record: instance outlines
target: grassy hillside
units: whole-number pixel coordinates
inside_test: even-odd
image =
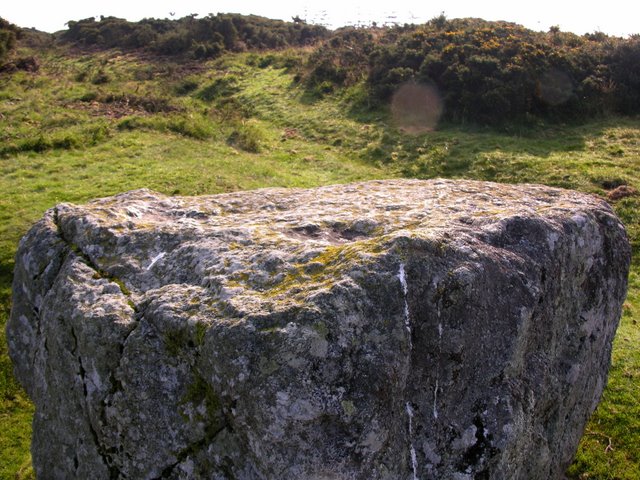
[[[309,91],[299,81],[298,68],[311,53],[304,49],[276,52],[226,54],[212,61],[195,63],[110,51],[88,55],[53,49],[38,53],[39,72],[19,72],[0,75],[0,298],[0,479],[31,478],[29,447],[32,406],[13,378],[3,330],[10,311],[10,288],[14,254],[20,237],[45,210],[60,202],[80,202],[143,186],[168,194],[194,195],[270,186],[311,186],[385,177],[468,178],[506,182],[535,182],[617,197],[612,203],[626,225],[635,249],[628,298],[614,347],[613,365],[604,398],[587,428],[570,475],[575,478],[640,479],[640,327],[640,259],[637,248],[640,241],[640,198],[632,193],[640,188],[640,118],[610,118],[583,124],[511,129],[511,134],[480,128],[440,125],[437,130],[413,136],[404,134],[393,124],[388,109],[362,109],[366,99],[362,82],[336,91]],[[22,50],[19,55],[30,56],[34,51]]]

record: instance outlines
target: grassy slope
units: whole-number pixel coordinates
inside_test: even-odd
[[[415,137],[399,134],[383,113],[371,114],[351,110],[345,97],[357,98],[357,88],[340,97],[311,98],[292,82],[292,76],[282,69],[257,67],[261,59],[251,55],[226,57],[203,68],[161,64],[106,53],[93,57],[69,57],[51,53],[44,56],[41,72],[0,78],[0,148],[9,153],[0,162],[0,318],[3,326],[9,313],[12,259],[20,236],[48,208],[62,201],[80,202],[134,188],[147,187],[169,194],[200,194],[270,186],[310,186],[392,176],[473,178],[509,182],[535,182],[604,194],[604,187],[624,183],[640,189],[640,119],[611,119],[577,127],[555,127],[510,134],[450,127]],[[571,472],[575,478],[640,479],[640,390],[640,331],[636,321],[640,315],[640,257],[634,256],[629,295],[615,345],[610,380],[602,402],[587,429]],[[12,377],[3,328],[0,337],[0,478],[29,478],[31,474],[28,450],[32,407]],[[631,197],[616,202],[616,210],[626,223],[636,251],[640,237],[639,198]],[[154,105],[169,105],[165,112],[150,113],[129,102],[101,103],[110,93],[154,100]],[[205,88],[220,78],[232,79],[232,89],[212,99],[198,100]],[[91,83],[102,72],[108,77],[107,83]],[[293,58],[303,54],[290,52],[279,56]],[[236,103],[224,105],[231,92]]]

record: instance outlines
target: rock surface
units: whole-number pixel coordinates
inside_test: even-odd
[[[16,260],[13,309],[6,333],[17,376],[36,404],[32,451],[35,470],[41,478],[169,479],[554,479],[562,476],[605,385],[612,343],[626,291],[630,249],[624,230],[608,205],[596,197],[534,185],[509,186],[482,182],[393,180],[309,189],[272,189],[194,198],[168,197],[143,189],[81,205],[62,204],[47,212],[21,242]]]

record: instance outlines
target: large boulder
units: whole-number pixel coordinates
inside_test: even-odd
[[[36,405],[32,451],[35,470],[40,478],[171,479],[553,479],[562,477],[606,382],[612,344],[626,290],[631,250],[622,225],[605,202],[596,197],[548,187],[444,180],[426,181],[392,180],[308,189],[270,189],[202,197],[168,197],[143,189],[77,206],[64,203],[48,211],[21,241],[16,260],[13,308],[6,332],[16,374]]]

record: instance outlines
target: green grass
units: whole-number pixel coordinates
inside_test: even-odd
[[[272,186],[305,187],[385,177],[441,177],[541,183],[605,195],[607,190],[624,183],[640,190],[640,119],[610,118],[579,126],[516,127],[510,132],[448,126],[417,136],[403,135],[392,123],[387,112],[361,110],[353,101],[362,98],[360,87],[323,96],[305,91],[294,79],[294,72],[274,67],[305,55],[302,51],[277,53],[262,57],[255,54],[232,55],[201,65],[157,63],[111,52],[90,57],[74,56],[53,51],[40,54],[41,72],[0,77],[0,245],[0,479],[32,478],[28,445],[33,408],[12,375],[3,329],[9,314],[13,258],[19,238],[49,208],[60,202],[79,202],[144,186],[167,194],[196,195]],[[569,472],[571,478],[640,479],[640,332],[637,321],[640,316],[640,197],[629,197],[615,202],[615,209],[625,223],[635,249],[628,298],[614,346],[613,363],[603,400],[588,426],[575,461]]]

